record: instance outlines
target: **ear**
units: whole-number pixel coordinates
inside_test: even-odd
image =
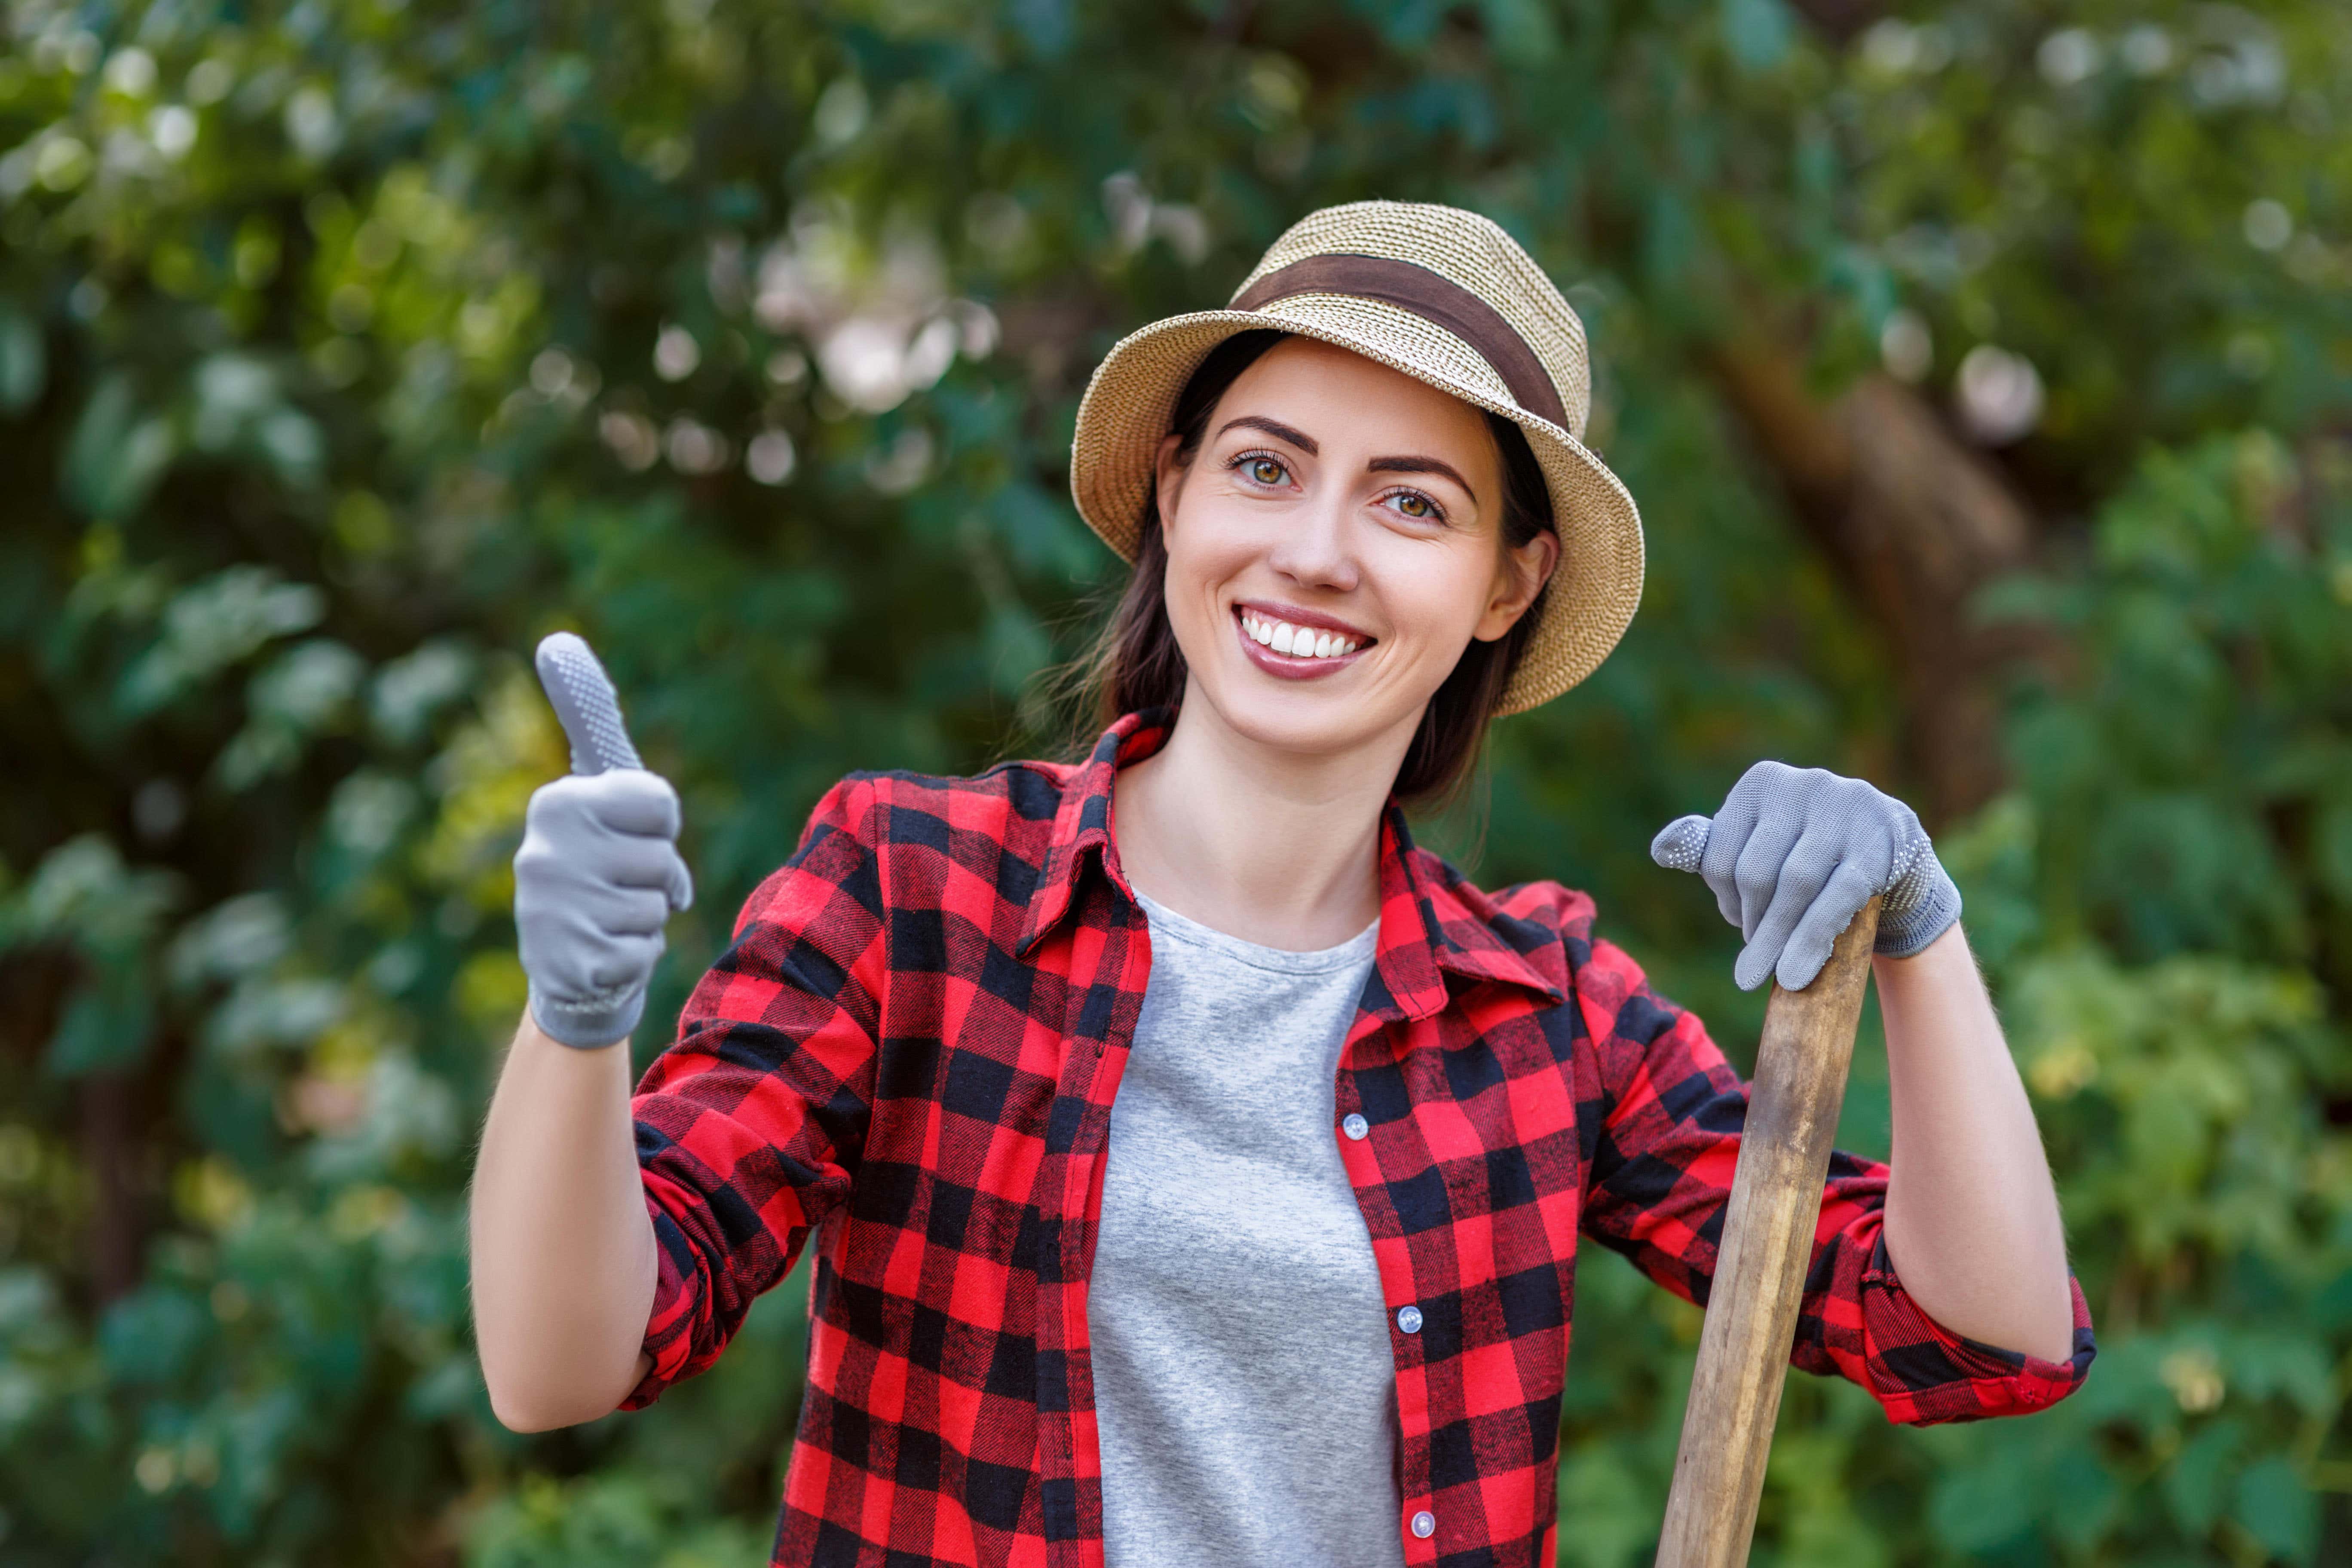
[[[1155,457],[1155,499],[1163,537],[1173,517],[1189,468],[1176,461],[1181,437],[1172,432],[1162,437]]]
[[[1558,563],[1560,547],[1556,531],[1546,527],[1524,544],[1507,550],[1496,571],[1491,597],[1472,636],[1481,640],[1494,640],[1505,635],[1536,598]]]

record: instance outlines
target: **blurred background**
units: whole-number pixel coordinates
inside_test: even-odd
[[[1498,726],[1481,797],[1423,831],[1487,882],[1550,876],[1592,890],[1612,934],[1746,1064],[1762,1005],[1729,984],[1736,939],[1701,885],[1648,863],[1648,836],[1768,755],[1864,775],[1917,805],[1955,873],[2050,1146],[2103,1351],[2078,1396],[2030,1420],[1891,1431],[1857,1389],[1793,1378],[1762,1506],[1759,1563],[2235,1565],[2352,1560],[2352,24],[2336,1],[1372,0],[10,0],[0,75],[0,1558],[12,1564],[746,1565],[765,1561],[798,1398],[805,1273],[765,1298],[719,1367],[643,1413],[530,1437],[492,1420],[467,1330],[463,1195],[486,1094],[522,1002],[508,872],[527,793],[565,763],[526,657],[547,629],[582,630],[609,662],[649,763],[679,784],[701,900],[672,926],[639,1065],[823,788],[853,766],[962,771],[1066,744],[1037,676],[1081,646],[1120,573],[1067,502],[1066,442],[1087,374],[1118,335],[1163,313],[1219,304],[1276,233],[1316,205],[1372,195],[1465,204],[1518,235],[1588,321],[1598,371],[1591,438],[1639,498],[1650,539],[1646,602],[1621,651],[1572,695]],[[1698,1317],[1603,1253],[1582,1268],[1559,1474],[1563,1564],[1646,1564],[1660,1516]],[[1842,1141],[1885,1155],[1884,1055],[1867,1024]]]

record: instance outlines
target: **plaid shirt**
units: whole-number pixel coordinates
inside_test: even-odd
[[[655,1364],[623,1405],[637,1409],[715,1361],[755,1298],[779,1281],[816,1228],[807,1386],[772,1559],[776,1565],[1101,1564],[1101,1487],[1086,1315],[1110,1112],[1150,968],[1147,921],[1120,872],[1109,829],[1115,770],[1159,748],[1174,719],[1164,708],[1121,717],[1082,765],[1011,762],[971,778],[860,772],[823,798],[793,858],[759,888],[634,1099],[635,1131],[661,1269],[645,1347]],[[1341,1056],[1332,1133],[1359,1201],[1388,1303],[1402,1438],[1398,1527],[1408,1564],[1551,1564],[1556,1457],[1579,1233],[1593,1235],[1681,1297],[1706,1300],[1748,1091],[1695,1016],[1655,994],[1626,954],[1593,936],[1591,900],[1548,880],[1484,893],[1412,840],[1393,800],[1381,816],[1378,956]],[[1897,1421],[1925,1423],[2034,1411],[2080,1384],[2095,1350],[2079,1286],[2072,1361],[2053,1363],[1961,1339],[1932,1322],[1896,1281],[1880,1235],[1886,1168],[1841,1152],[1832,1159],[1792,1360],[1855,1381]],[[1397,1326],[1403,1305],[1421,1310],[1419,1332]]]

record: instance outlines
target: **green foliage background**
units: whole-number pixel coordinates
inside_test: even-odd
[[[491,1419],[467,1337],[462,1197],[478,1118],[522,994],[506,908],[522,800],[562,759],[524,658],[543,630],[577,626],[607,658],[649,762],[680,784],[701,901],[675,923],[651,1017],[674,1010],[823,787],[852,766],[961,769],[1059,742],[1030,678],[1078,646],[1115,572],[1066,503],[1066,444],[1086,371],[1124,329],[1223,297],[1281,226],[1316,204],[1374,195],[1463,202],[1503,221],[1570,290],[1597,347],[1599,445],[1643,506],[1652,581],[1633,635],[1585,688],[1498,731],[1485,822],[1431,824],[1489,879],[1555,875],[1597,894],[1606,926],[1742,1056],[1759,1019],[1704,889],[1648,866],[1647,836],[1769,754],[1865,773],[1903,791],[1887,656],[1707,377],[1707,353],[1769,303],[1803,320],[1807,383],[1825,397],[1876,364],[1890,319],[1929,329],[1933,396],[1979,342],[2030,358],[2049,392],[2038,432],[2000,457],[2040,519],[2039,568],[1980,604],[2062,647],[2009,692],[2007,792],[1938,832],[2044,1123],[2104,1350],[2084,1392],[2037,1418],[1892,1435],[1857,1390],[1796,1379],[1769,1479],[1759,1563],[2246,1564],[2352,1560],[2352,28],[2334,2],[1812,5],[1870,26],[1843,46],[1777,0],[1173,0],[1167,4],[489,0],[10,0],[0,67],[0,1559],[21,1563],[722,1564],[763,1562],[798,1394],[800,1287],[766,1297],[720,1369],[644,1413],[527,1438]],[[1584,1268],[1560,1473],[1562,1562],[1591,1568],[1648,1561],[1697,1320],[1603,1254]],[[1864,1039],[1845,1141],[1884,1153],[1883,1060]]]

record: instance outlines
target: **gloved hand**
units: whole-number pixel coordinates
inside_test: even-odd
[[[524,838],[514,860],[516,924],[532,1016],[545,1034],[568,1046],[593,1049],[625,1040],[642,1016],[649,978],[664,946],[663,927],[670,912],[691,906],[692,879],[674,844],[681,822],[678,796],[667,780],[644,769],[624,727],[610,680],[587,644],[571,633],[555,633],[541,641],[535,658],[540,677],[572,745],[573,774],[541,786],[529,801]]]
[[[1771,975],[1789,990],[1802,989],[1826,963],[1836,938],[1874,894],[1884,895],[1874,952],[1900,958],[1920,952],[1960,917],[1959,891],[1936,858],[1927,836],[1908,806],[1860,780],[1763,760],[1742,774],[1716,816],[1685,816],[1662,828],[1650,847],[1654,861],[1671,868],[1698,872],[1715,893],[1725,920],[1740,928],[1747,942],[1734,967],[1740,988],[1753,990]]]

